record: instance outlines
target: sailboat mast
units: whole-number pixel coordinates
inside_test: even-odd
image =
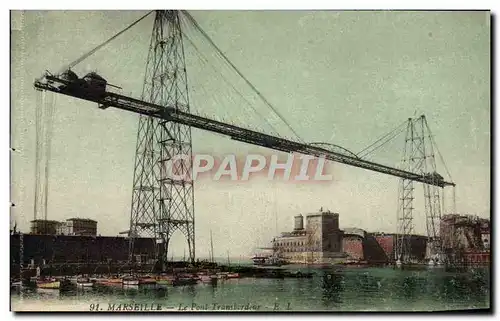
[[[277,188],[275,188],[275,199],[274,203],[275,219],[275,234],[277,237],[278,233],[278,223],[277,206],[277,202],[278,198],[277,197]]]
[[[212,234],[212,230],[210,230],[210,237],[211,251],[210,255],[211,263],[215,262],[214,261],[214,257],[213,244]]]

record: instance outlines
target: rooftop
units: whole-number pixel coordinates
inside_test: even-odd
[[[90,222],[97,223],[97,221],[91,219],[85,218],[70,218],[65,221],[77,221]]]
[[[344,231],[344,235],[357,235],[361,237],[365,237],[366,231],[362,229],[358,228],[344,228],[343,231]]]
[[[306,231],[304,230],[294,230],[296,231],[288,232],[282,232],[280,237],[282,238],[285,237],[295,237],[304,236],[306,235]]]
[[[313,217],[330,216],[339,216],[339,214],[338,213],[328,212],[320,212],[322,213],[317,213],[307,214],[306,218]]]
[[[34,220],[32,220],[31,223],[41,223],[43,222],[51,224],[51,223],[54,224],[59,223],[59,221],[52,220],[36,219]]]

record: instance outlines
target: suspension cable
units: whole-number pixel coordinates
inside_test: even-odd
[[[385,140],[386,141],[381,142],[380,144],[369,151],[366,152],[362,155],[358,155],[358,157],[362,158],[366,158],[366,157],[382,147],[388,143],[399,135],[403,132],[404,128],[401,128],[400,130],[396,132]]]
[[[276,129],[247,99],[243,95],[239,90],[235,88],[234,84],[233,84],[211,63],[209,61],[205,55],[201,52],[195,44],[186,33],[182,28],[181,31],[188,42],[192,45],[195,50],[195,52],[201,60],[211,67],[214,71],[218,73],[224,82],[231,87],[238,96],[242,98],[245,103],[272,129],[277,135],[279,135]]]
[[[82,56],[71,63],[65,68],[65,70],[70,69],[74,67],[103,47],[108,44],[122,34],[131,28],[145,18],[155,10],[152,10],[137,20],[127,27],[110,38],[104,42],[88,52],[83,55]]]
[[[425,124],[428,130],[432,145],[436,148],[438,155],[447,173],[450,180],[453,181],[452,177],[449,171],[442,155],[435,140],[431,130],[428,124],[426,118],[425,120]]]
[[[44,204],[44,219],[47,220],[48,205],[49,181],[49,172],[51,156],[51,149],[53,134],[54,111],[55,105],[56,96],[52,94],[48,102],[47,111],[47,117],[45,121],[46,123],[46,132],[45,143],[46,143],[45,150],[45,172],[44,170],[45,179],[43,180],[44,184],[43,189],[44,187],[44,200],[43,198]]]
[[[55,95],[48,95],[47,92],[37,91],[37,96],[35,120],[36,134],[35,167],[34,202],[34,220],[41,219],[47,220],[48,188],[48,184],[50,167],[51,149],[51,144],[53,136],[54,109],[55,105]]]
[[[285,119],[278,111],[262,94],[240,71],[227,57],[221,50],[206,33],[192,16],[185,10],[181,10],[181,11],[212,46],[216,51],[223,59],[226,63],[230,65],[233,70],[240,76],[262,100],[267,106],[273,110],[273,111],[285,124],[293,133],[297,137],[299,141],[304,142],[300,136],[297,133]]]
[[[43,109],[43,98],[44,92],[40,91],[37,91],[36,102],[35,126],[36,130],[35,145],[35,177],[34,200],[34,220],[36,220],[39,209],[39,203],[38,205],[39,197],[40,171],[40,160],[41,156],[40,155],[41,147],[40,149],[41,143],[41,119],[42,121],[41,113]]]
[[[406,120],[395,128],[375,141],[375,142],[365,148],[356,154],[359,157],[365,157],[391,140],[395,137],[402,131],[403,127],[408,121]],[[370,151],[369,149],[371,148],[384,139],[390,136],[392,134],[394,134],[391,138],[390,138],[377,147],[375,147]],[[395,135],[394,133],[398,130],[400,131],[396,133]]]

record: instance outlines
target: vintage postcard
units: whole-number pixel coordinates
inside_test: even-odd
[[[361,312],[487,311],[491,309],[490,251],[491,99],[490,11],[201,11],[172,10],[130,11],[26,11],[11,11],[11,125],[10,298],[12,311],[166,312]]]

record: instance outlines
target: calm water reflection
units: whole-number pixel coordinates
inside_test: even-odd
[[[293,310],[365,311],[370,310],[395,311],[426,311],[480,308],[488,308],[490,304],[490,277],[489,270],[479,270],[463,273],[451,273],[440,270],[407,271],[388,268],[330,270],[313,270],[316,274],[312,279],[267,279],[247,278],[222,281],[216,286],[201,284],[182,287],[171,287],[153,290],[144,288],[128,289],[95,289],[83,291],[64,292],[52,291],[26,291],[21,294],[15,293],[11,295],[13,310],[30,309],[40,310],[40,303],[46,309],[51,307],[58,310],[87,310],[91,301],[107,307],[108,303],[125,303],[160,304],[164,307],[177,308],[182,304],[191,307],[193,303],[197,305],[207,305],[211,308],[215,305],[258,305],[260,310],[285,310],[289,308]]]

